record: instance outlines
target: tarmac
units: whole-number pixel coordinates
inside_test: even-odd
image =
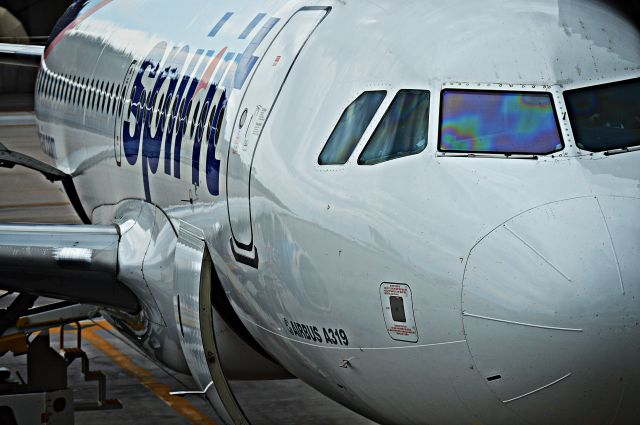
[[[206,401],[197,396],[182,398],[169,395],[169,391],[194,390],[196,385],[190,376],[177,373],[151,361],[115,331],[100,318],[82,323],[82,348],[89,357],[91,370],[100,370],[107,375],[107,397],[119,399],[124,407],[119,410],[75,412],[76,425],[101,425],[222,424]],[[252,425],[370,425],[374,423],[327,398],[298,379],[272,381],[230,381],[231,388]],[[59,183],[51,183],[38,173],[22,167],[10,169],[0,168],[0,223],[80,223]],[[40,148],[33,115],[28,113],[0,114],[0,142],[10,149],[48,162]],[[85,382],[77,359],[68,369],[69,386],[73,389],[75,402],[95,400],[97,389],[96,382]],[[11,370],[13,379],[27,378],[26,356],[14,356],[10,353],[0,358],[0,366]],[[58,348],[60,328],[51,330],[51,346]],[[65,332],[65,343],[75,342],[76,330],[69,327]],[[7,306],[14,294],[0,299],[0,309]],[[46,303],[54,300],[40,298],[39,303]]]

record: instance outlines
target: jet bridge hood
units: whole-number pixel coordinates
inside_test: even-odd
[[[101,207],[93,213],[93,221],[104,224],[87,225],[0,225],[0,288],[35,295],[42,295],[101,307],[103,316],[153,359],[194,377],[197,387],[178,390],[179,395],[195,393],[206,396],[226,424],[248,423],[229,387],[227,379],[273,379],[291,377],[253,340],[249,340],[233,320],[233,309],[215,310],[225,292],[213,289],[219,282],[201,229],[179,219],[169,219],[165,213],[154,205],[138,200],[126,200],[116,205]]]
[[[131,313],[138,311],[138,301],[130,289],[116,279],[118,258],[119,228],[114,225],[95,226],[87,225],[67,225],[5,224],[0,226],[0,287],[6,290],[42,295],[118,309]]]

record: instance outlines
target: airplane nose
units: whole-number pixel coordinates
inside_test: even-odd
[[[502,403],[532,423],[557,424],[640,424],[640,410],[637,406],[640,392],[640,198],[598,196],[569,199],[540,206],[515,216],[492,231],[473,247],[469,256],[463,282],[462,308],[464,329],[474,366],[490,389]]]

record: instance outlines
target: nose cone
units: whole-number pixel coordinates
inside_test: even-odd
[[[588,197],[555,202],[532,209],[509,220],[484,237],[471,251],[464,278],[462,304],[464,326],[469,348],[477,370],[495,395],[507,406],[532,423],[557,424],[640,424],[640,410],[636,407],[640,394],[640,199],[618,197]]]

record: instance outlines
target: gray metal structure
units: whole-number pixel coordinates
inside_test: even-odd
[[[119,233],[118,228],[114,225],[101,226],[0,224],[0,232],[3,236],[0,251],[0,284],[6,290],[31,293],[77,302],[82,302],[119,309],[133,313],[138,310],[138,302],[131,290],[117,280]]]

